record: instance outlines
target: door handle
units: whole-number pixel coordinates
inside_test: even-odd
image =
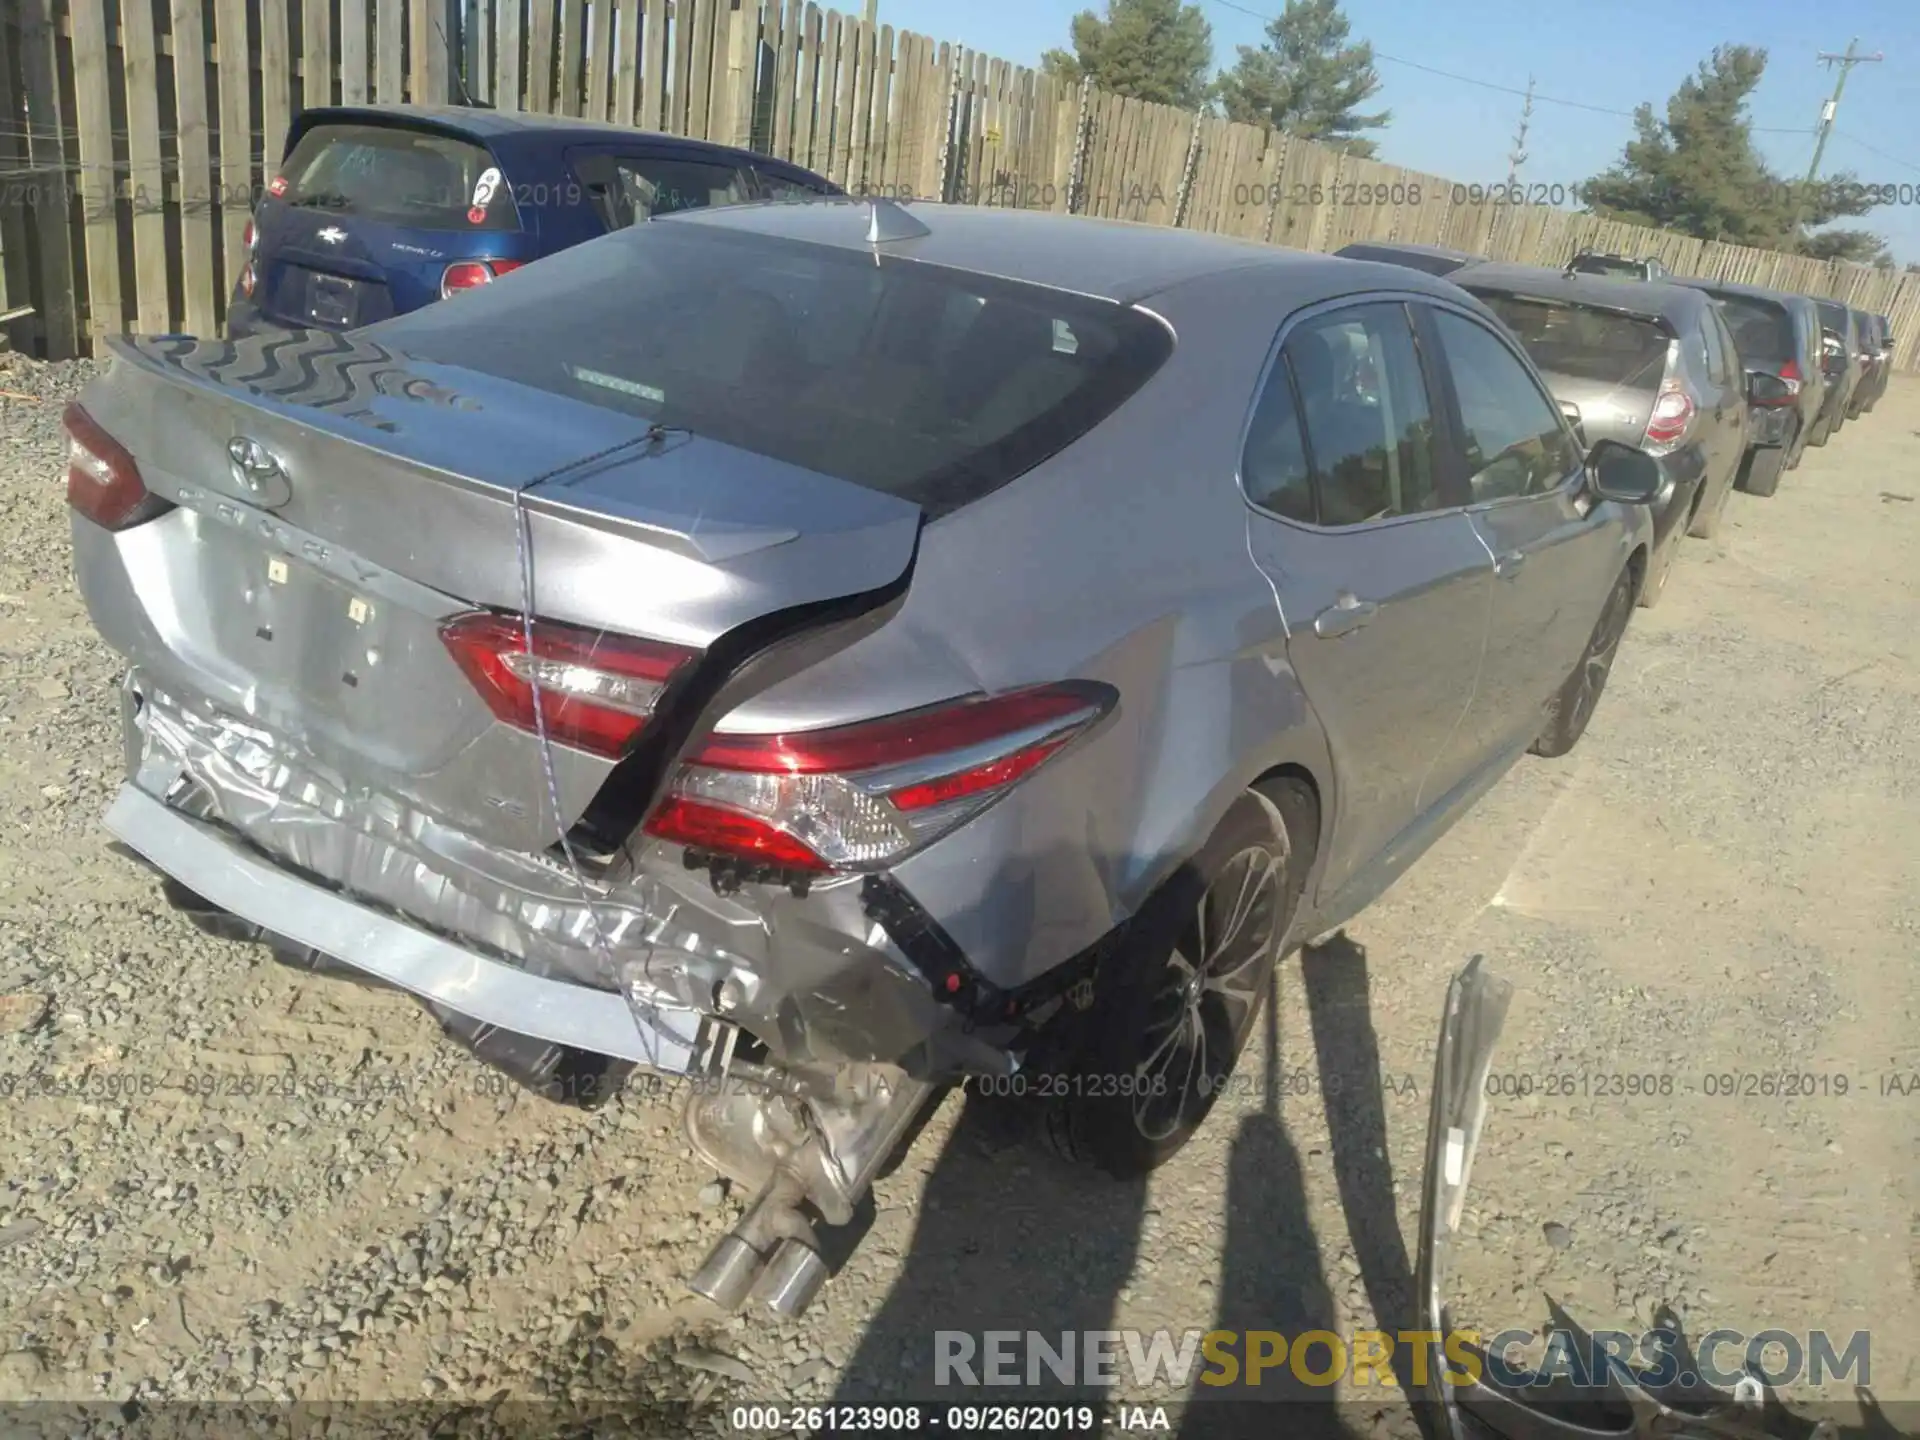
[[[1350,593],[1342,593],[1334,604],[1321,612],[1314,620],[1315,634],[1322,638],[1338,638],[1358,629],[1368,623],[1380,609],[1375,602],[1361,600]]]
[[[1501,578],[1510,578],[1519,572],[1526,560],[1526,552],[1519,550],[1513,550],[1498,556],[1495,562],[1495,574]]]

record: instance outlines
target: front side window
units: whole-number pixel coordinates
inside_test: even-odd
[[[1341,310],[1306,321],[1292,332],[1282,350],[1298,396],[1299,417],[1310,457],[1319,524],[1337,527],[1442,509],[1432,414],[1409,319],[1403,305],[1382,302]]]
[[[1458,399],[1471,496],[1475,502],[1538,494],[1556,489],[1582,462],[1560,413],[1506,346],[1487,328],[1451,311],[1434,311],[1437,331]]]

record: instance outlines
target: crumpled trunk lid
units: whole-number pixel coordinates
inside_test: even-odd
[[[394,798],[491,843],[542,851],[578,819],[615,767],[611,760],[555,745],[552,796],[536,737],[497,719],[439,638],[445,620],[481,608],[534,615],[583,628],[670,642],[732,667],[741,646],[715,643],[775,617],[898,587],[913,563],[921,516],[911,503],[679,431],[650,440],[636,419],[453,367],[419,364],[364,336],[301,332],[222,343],[171,337],[111,342],[115,363],[81,398],[90,415],[132,453],[147,485],[179,509],[116,535],[76,518],[76,570],[102,635],[165,686],[199,696],[328,774],[339,793]],[[704,709],[719,688],[713,677],[677,692]]]

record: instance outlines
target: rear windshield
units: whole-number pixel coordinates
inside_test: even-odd
[[[1643,262],[1605,257],[1581,257],[1572,262],[1570,269],[1577,273],[1638,279],[1644,278],[1647,269]]]
[[[1511,330],[1541,370],[1567,377],[1651,392],[1656,391],[1665,371],[1670,336],[1657,321],[1572,303],[1525,298],[1480,290],[1472,290]]]
[[[386,342],[420,359],[462,366],[660,423],[911,500],[936,514],[967,504],[1063,449],[1113,411],[1161,365],[1173,346],[1167,329],[1149,316],[1118,304],[927,264],[693,224],[660,221],[603,237],[447,305],[425,307],[382,327]]]
[[[280,173],[286,184],[279,198],[291,205],[411,227],[444,230],[511,231],[519,227],[511,194],[489,151],[476,143],[429,131],[380,124],[322,124],[303,135]]]
[[[1850,332],[1849,315],[1845,307],[1836,302],[1816,300],[1823,327],[1833,331],[1844,339]]]
[[[1756,360],[1781,362],[1794,356],[1793,325],[1785,307],[1752,297],[1715,294],[1742,361]]]

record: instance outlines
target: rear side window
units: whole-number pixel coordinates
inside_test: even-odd
[[[1282,352],[1296,388],[1317,500],[1317,518],[1322,525],[1341,527],[1441,508],[1431,410],[1408,316],[1401,304],[1370,304],[1337,311],[1303,323],[1290,334]],[[1287,463],[1276,439],[1271,459],[1255,458],[1256,469],[1265,466],[1268,483],[1284,482]]]
[[[745,202],[752,197],[749,177],[742,168],[723,163],[668,155],[622,155],[592,154],[579,157],[574,166],[603,224],[609,229],[625,228],[674,211]]]
[[[1309,462],[1293,392],[1290,366],[1284,354],[1276,359],[1252,418],[1243,453],[1241,471],[1243,491],[1250,502],[1281,517],[1309,524],[1318,519]]]
[[[1075,441],[1133,394],[1171,353],[1172,337],[1152,316],[1117,304],[943,267],[693,223],[662,223],[612,234],[528,268],[510,285],[480,287],[454,305],[427,306],[386,325],[385,342],[421,359],[457,365],[611,409],[906,498],[937,515],[978,499]]]
[[[1653,394],[1664,375],[1670,336],[1654,320],[1572,303],[1532,299],[1468,287],[1508,327],[1540,370],[1576,379],[1608,383]]]
[[[1706,346],[1707,377],[1715,385],[1724,386],[1729,383],[1736,360],[1731,341],[1713,306],[1709,305],[1700,319]]]
[[[281,200],[290,205],[411,227],[444,230],[512,231],[519,227],[512,195],[489,151],[480,144],[435,132],[385,124],[322,124],[304,134],[283,166]]]
[[[1794,335],[1792,321],[1784,306],[1751,297],[1736,295],[1715,295],[1742,362],[1782,362],[1794,356]]]

